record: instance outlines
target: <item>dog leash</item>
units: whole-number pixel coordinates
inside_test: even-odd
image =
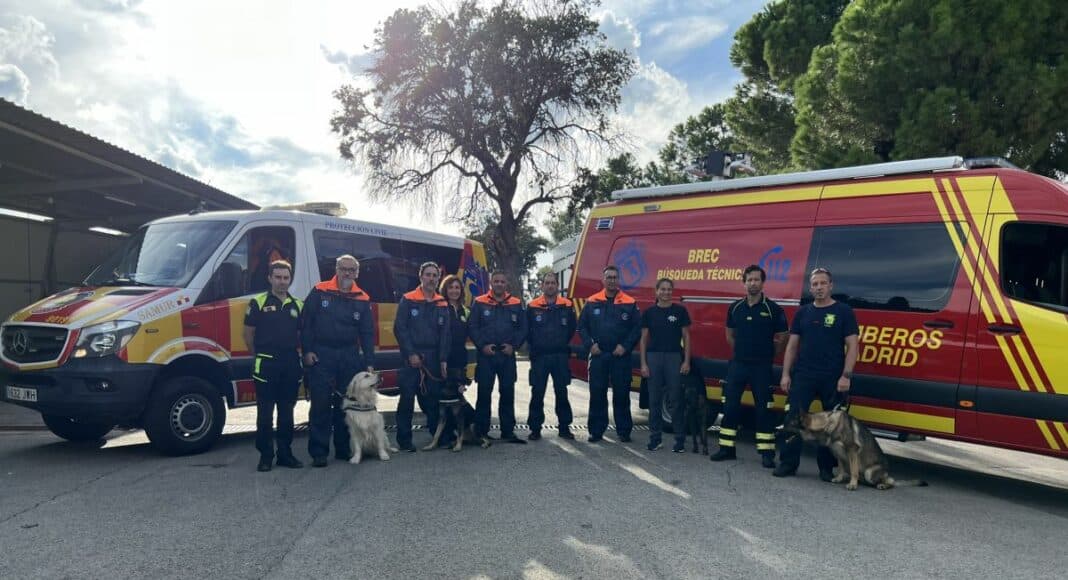
[[[347,402],[342,405],[342,410],[346,411],[351,410],[359,412],[371,412],[376,411],[376,405],[360,405],[357,400],[346,396],[343,398],[347,401],[352,401],[356,404],[351,404]]]
[[[433,375],[424,365],[420,367],[420,381],[419,385],[420,393],[424,395],[428,393],[427,385],[426,385],[428,378],[432,381],[440,382],[444,382],[444,379]]]

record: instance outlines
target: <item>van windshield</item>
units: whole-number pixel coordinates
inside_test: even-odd
[[[153,224],[140,229],[114,254],[93,271],[82,283],[87,286],[114,286],[118,285],[184,287],[189,283],[235,225],[235,221],[198,221],[194,222]]]

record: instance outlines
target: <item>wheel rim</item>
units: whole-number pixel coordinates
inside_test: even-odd
[[[213,411],[210,401],[202,395],[196,394],[188,394],[179,398],[172,406],[170,414],[170,424],[173,435],[186,442],[192,442],[203,438],[209,431],[213,422]]]

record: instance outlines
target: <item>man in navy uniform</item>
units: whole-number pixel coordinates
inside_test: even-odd
[[[608,425],[608,408],[607,393],[610,386],[613,392],[613,411],[616,429],[620,442],[630,442],[633,425],[630,407],[630,391],[632,371],[631,354],[640,337],[640,313],[635,300],[620,289],[619,269],[612,264],[603,269],[604,289],[588,298],[580,316],[578,328],[585,348],[589,353],[589,374],[590,401],[588,425],[590,443],[600,442]]]
[[[810,292],[814,301],[801,307],[792,322],[783,363],[783,371],[780,386],[788,395],[787,416],[807,411],[812,401],[818,397],[828,411],[847,394],[851,386],[852,372],[857,359],[859,327],[852,307],[832,299],[833,281],[830,271],[825,268],[817,268],[810,273]],[[780,450],[780,464],[772,474],[778,477],[793,476],[799,466],[802,444],[800,437],[795,435],[783,438]],[[829,448],[818,447],[817,458],[820,479],[829,482],[833,479],[833,469],[837,463]]]
[[[509,293],[507,275],[501,271],[495,271],[491,276],[491,291],[475,299],[468,331],[478,352],[475,376],[478,390],[476,409],[476,428],[479,436],[487,437],[490,428],[491,400],[495,379],[499,389],[499,399],[498,410],[502,440],[517,443],[526,443],[515,436],[514,429],[516,424],[514,404],[514,390],[517,374],[515,354],[525,341],[527,333],[527,322],[521,301]]]
[[[298,348],[303,303],[289,294],[293,271],[290,262],[275,260],[269,265],[268,280],[272,290],[253,297],[248,306],[244,322],[243,338],[254,356],[253,377],[256,389],[257,413],[256,446],[261,455],[257,471],[270,471],[277,454],[277,465],[299,469],[304,466],[291,452],[294,423],[294,410],[302,374],[302,369]],[[272,426],[274,410],[277,405],[278,427],[274,435],[277,446],[277,452],[272,441]]]
[[[573,417],[567,390],[571,377],[568,365],[570,356],[570,342],[575,332],[577,323],[572,301],[559,295],[559,286],[557,274],[553,272],[546,272],[541,279],[542,295],[530,302],[527,309],[528,339],[530,358],[529,382],[532,388],[532,396],[529,406],[528,421],[530,428],[529,440],[540,440],[544,419],[544,399],[549,378],[552,377],[555,397],[555,410],[559,425],[560,438],[573,439],[570,427]]]
[[[762,267],[751,265],[743,271],[743,280],[747,296],[731,304],[728,310],[726,326],[726,339],[733,352],[723,397],[724,413],[719,432],[719,450],[709,458],[715,462],[736,459],[736,441],[741,411],[741,398],[747,384],[750,386],[754,401],[757,427],[756,447],[762,458],[763,468],[774,468],[775,441],[774,436],[775,419],[772,410],[772,371],[773,359],[785,345],[788,328],[785,312],[778,304],[767,298],[763,291],[766,274]]]
[[[326,467],[332,433],[336,459],[347,461],[351,456],[349,433],[344,421],[343,398],[349,382],[358,371],[374,371],[374,324],[369,297],[355,282],[359,275],[359,262],[352,255],[343,255],[336,259],[336,273],[334,277],[316,285],[307,297],[302,334],[304,361],[307,371],[311,399],[309,449],[315,467]]]
[[[436,292],[441,270],[435,262],[426,262],[419,267],[420,286],[404,295],[398,305],[394,326],[394,333],[400,347],[403,365],[398,374],[400,397],[396,417],[398,446],[402,451],[415,452],[416,448],[412,442],[412,423],[416,398],[426,417],[426,425],[429,432],[435,432],[439,418],[439,400],[446,373],[451,338],[449,306],[446,299]]]

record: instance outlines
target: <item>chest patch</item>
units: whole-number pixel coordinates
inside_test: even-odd
[[[593,313],[595,315],[600,315],[601,313],[601,309],[599,308],[594,308]]]
[[[330,305],[330,301],[326,299],[324,299],[323,301],[322,299],[321,306],[322,308],[326,308]]]
[[[353,315],[353,317],[355,321],[359,321],[361,318],[361,313],[359,312],[354,312]]]
[[[291,309],[290,312],[290,316],[293,318],[298,318],[299,314],[297,310],[295,309]]]
[[[823,323],[824,327],[833,327],[835,323],[836,319],[836,315],[829,313],[824,315]]]
[[[678,321],[678,317],[674,315],[669,315],[667,318],[668,321],[674,323]]]
[[[483,314],[484,317],[487,317],[491,315],[491,310],[488,309],[484,309]]]
[[[621,318],[624,321],[630,320],[629,319],[630,316],[629,313],[622,313]]]
[[[418,317],[419,315],[419,310],[416,308],[412,308],[410,311],[410,315],[413,317]]]
[[[535,316],[535,321],[541,323],[539,322],[543,322],[544,318],[541,314]]]
[[[263,312],[275,312],[277,309],[277,307],[273,305],[269,305],[264,307]]]

